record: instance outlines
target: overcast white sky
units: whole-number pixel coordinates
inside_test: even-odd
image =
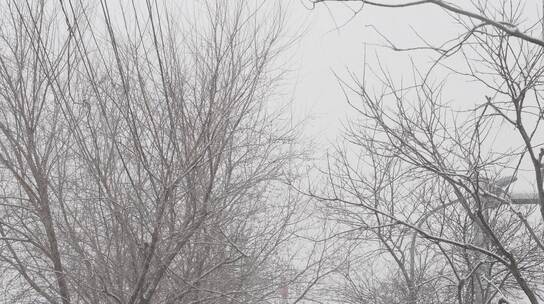
[[[361,75],[365,53],[367,61],[372,65],[377,63],[377,54],[385,66],[400,79],[411,74],[411,58],[422,64],[428,62],[431,54],[423,52],[418,54],[393,52],[385,48],[372,45],[385,43],[370,25],[374,26],[399,46],[406,47],[418,45],[416,32],[433,42],[442,42],[458,33],[445,13],[440,10],[430,6],[421,7],[416,9],[396,9],[396,10],[367,7],[355,15],[353,9],[343,4],[318,5],[314,9],[310,9],[306,0],[297,0],[291,3],[288,10],[290,19],[297,27],[306,29],[296,51],[294,67],[298,70],[295,77],[296,85],[294,99],[298,112],[309,114],[312,120],[307,127],[308,133],[325,141],[334,141],[341,127],[340,123],[350,112],[334,73],[348,79],[348,71]]]
[[[423,45],[421,37],[434,44],[440,44],[462,33],[462,28],[454,23],[448,14],[435,6],[427,5],[410,8],[390,9],[366,7],[356,14],[354,10],[361,6],[350,6],[340,3],[325,5],[318,5],[311,10],[308,0],[287,0],[279,3],[288,3],[287,10],[291,26],[305,31],[295,50],[292,63],[294,71],[293,80],[293,93],[294,109],[297,117],[309,117],[305,130],[307,136],[315,140],[322,152],[329,148],[329,144],[338,140],[342,127],[342,123],[351,112],[333,72],[337,73],[344,79],[348,78],[348,70],[360,76],[366,52],[367,63],[371,66],[376,66],[378,56],[382,65],[386,67],[398,81],[409,81],[412,69],[412,62],[423,71],[437,55],[433,53],[424,51],[399,53],[374,45],[386,43],[374,29],[378,30],[399,47],[411,47]],[[487,91],[480,85],[450,74],[444,93],[444,99],[455,107],[464,108],[483,103]],[[514,130],[501,130],[498,138],[494,139],[493,148],[506,150],[516,144],[518,136],[514,134]],[[542,4],[539,0],[527,1],[523,9],[527,24],[531,23],[530,17],[540,14]],[[464,1],[454,2],[466,8],[472,8]]]

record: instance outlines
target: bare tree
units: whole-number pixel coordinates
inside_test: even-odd
[[[444,1],[426,1],[387,3],[368,1],[350,1],[365,6],[397,8],[427,4],[442,7],[465,31],[441,46],[429,45],[410,49],[397,46],[388,40],[389,46],[397,51],[416,50],[430,50],[437,55],[429,68],[414,67],[413,83],[409,86],[398,85],[385,67],[366,67],[362,78],[351,81],[341,81],[347,97],[359,117],[349,124],[346,148],[340,148],[336,162],[328,171],[330,178],[330,192],[315,196],[328,204],[330,212],[338,215],[338,221],[350,221],[343,233],[364,232],[364,238],[376,242],[375,251],[388,258],[381,265],[393,265],[393,278],[377,278],[380,284],[397,284],[399,297],[393,296],[398,302],[423,303],[490,303],[502,298],[514,301],[522,297],[535,304],[542,300],[544,241],[544,210],[542,128],[542,40],[534,35],[542,20],[528,21],[521,3],[503,0],[496,5],[486,1],[471,2],[475,12]],[[441,78],[440,67],[479,84],[482,91],[482,99],[475,107],[451,106],[442,97],[446,83]],[[531,172],[535,194],[522,196],[512,193],[512,183],[525,172]],[[518,136],[507,148],[497,147],[494,139],[507,131],[509,125]],[[377,91],[368,87],[372,81],[382,87]],[[382,302],[391,302],[391,298],[382,298]],[[348,276],[349,284],[358,287]],[[422,291],[427,285],[431,294]],[[313,1],[333,3],[338,1]]]
[[[299,210],[300,197],[290,192],[285,182],[294,178],[292,164],[302,158],[295,143],[296,134],[281,110],[277,111],[267,104],[284,72],[273,68],[278,55],[291,41],[282,41],[283,15],[279,10],[266,21],[262,21],[263,6],[246,5],[240,1],[211,1],[183,7],[200,13],[179,15],[175,4],[124,2],[115,7],[106,1],[82,2],[13,1],[3,4],[0,63],[0,150],[2,201],[0,214],[1,260],[4,287],[11,290],[7,302],[44,301],[51,303],[260,303],[278,298],[277,289],[302,275],[292,259],[284,255],[302,214]]]

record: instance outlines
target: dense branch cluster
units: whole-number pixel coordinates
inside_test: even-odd
[[[176,5],[127,1],[118,6],[107,1],[91,2],[14,1],[2,4],[0,43],[0,184],[2,190],[0,212],[0,262],[3,299],[10,303],[254,303],[279,299],[278,289],[304,277],[291,262],[292,256],[285,252],[299,218],[297,196],[289,193],[284,181],[291,171],[288,167],[300,157],[293,147],[294,131],[280,122],[283,114],[266,105],[280,75],[271,67],[282,46],[283,19],[280,13],[265,23],[259,22],[260,9],[229,1],[212,1],[182,7],[200,12],[196,15],[180,14]]]

